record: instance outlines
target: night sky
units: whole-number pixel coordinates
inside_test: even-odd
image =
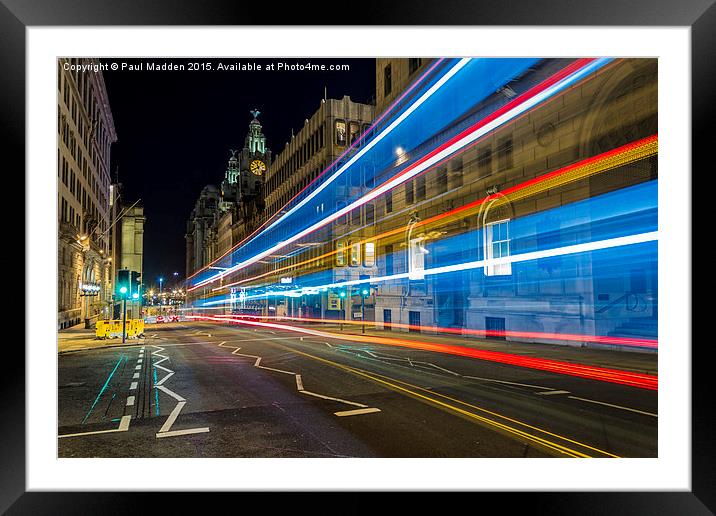
[[[274,158],[283,149],[293,129],[295,134],[318,108],[326,86],[329,98],[341,98],[345,95],[358,102],[366,102],[375,95],[375,61],[371,59],[194,59],[101,59],[104,64],[171,63],[211,63],[213,71],[148,71],[106,70],[104,75],[118,138],[112,149],[111,178],[123,184],[124,205],[141,198],[145,211],[143,284],[155,285],[160,274],[169,280],[176,270],[182,279],[185,274],[185,238],[186,222],[202,188],[207,184],[220,184],[232,149],[241,149],[252,115],[248,112],[255,108],[261,111],[259,118]],[[215,71],[219,61],[225,64],[256,63],[265,66],[270,63],[350,64],[350,71]]]

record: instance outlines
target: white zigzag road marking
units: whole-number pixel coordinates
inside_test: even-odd
[[[343,416],[356,415],[375,412],[380,412],[380,409],[368,407],[364,404],[311,392],[304,389],[301,375],[294,372],[282,370],[260,365],[262,357],[255,355],[237,353],[242,347],[235,347],[231,354],[249,358],[255,358],[254,367],[295,376],[298,393],[299,392],[303,394],[334,401],[363,408],[361,410],[337,412],[333,413],[339,417]],[[228,341],[223,341],[217,345],[220,347],[230,347],[223,345]]]
[[[198,433],[209,432],[209,427],[196,428],[183,430],[170,431],[171,428],[179,414],[187,402],[183,397],[162,385],[166,380],[175,374],[175,372],[158,364],[170,358],[159,353],[166,348],[153,345],[157,350],[152,352],[151,355],[163,358],[152,365],[156,368],[169,373],[153,386],[166,394],[177,400],[177,404],[172,411],[158,433],[156,433],[156,438],[175,436]]]

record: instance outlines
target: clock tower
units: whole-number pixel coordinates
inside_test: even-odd
[[[224,179],[221,184],[221,196],[220,209],[224,212],[233,210],[234,205],[238,210],[238,215],[245,225],[250,225],[255,216],[262,212],[265,204],[263,187],[266,174],[271,164],[271,152],[266,145],[266,138],[262,131],[262,127],[258,119],[260,112],[255,109],[251,111],[252,116],[242,150],[231,150],[231,156],[228,161]]]

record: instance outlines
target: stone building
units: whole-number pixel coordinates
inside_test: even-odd
[[[559,243],[561,229],[577,223],[574,213],[586,213],[596,209],[585,203],[610,193],[615,195],[632,187],[647,187],[658,178],[656,153],[610,169],[608,174],[596,174],[521,197],[501,195],[511,187],[582,162],[657,133],[657,61],[653,59],[624,59],[615,61],[593,76],[491,133],[461,154],[386,193],[378,204],[376,235],[402,226],[407,229],[398,236],[378,241],[379,274],[409,271],[423,248],[427,254],[419,258],[420,269],[440,266],[460,253],[444,242],[461,240],[457,236],[480,230],[485,242],[469,243],[479,249],[479,254],[469,254],[466,244],[462,259],[492,258],[493,246],[501,243],[502,257],[522,251],[511,233],[519,220],[535,220],[531,244],[538,248]],[[536,334],[568,334],[655,337],[657,306],[656,257],[653,253],[639,265],[616,267],[608,274],[595,272],[601,265],[589,252],[574,258],[544,259],[518,266],[502,265],[453,276],[423,277],[419,274],[406,281],[386,283],[377,287],[375,321],[407,324],[424,328],[441,327],[524,333],[515,340],[544,340]],[[465,122],[466,126],[494,108],[556,70],[554,61],[546,60],[529,73],[486,99]],[[411,232],[416,223],[483,199],[480,210]],[[596,234],[597,223],[582,222],[581,239]],[[546,341],[560,342],[558,337]]]
[[[318,109],[310,118],[305,120],[304,126],[287,142],[283,151],[278,154],[266,178],[266,210],[263,220],[280,215],[280,210],[290,201],[303,190],[329,166],[341,158],[341,162],[346,162],[357,149],[348,150],[369,127],[374,117],[375,109],[373,105],[353,102],[348,95],[341,99],[323,99]],[[302,303],[302,313],[306,315],[325,316],[328,310],[335,317],[338,306],[335,302],[329,303],[329,292],[313,296]],[[337,204],[344,202],[349,193],[364,192],[369,188],[365,181],[354,178],[354,184],[346,184],[343,200],[335,199]],[[318,255],[322,246],[309,241],[298,244],[312,247],[308,255]],[[298,308],[290,305],[278,305],[277,313],[297,313]],[[298,260],[294,258],[286,261],[275,261],[272,266],[275,269]],[[321,235],[320,241],[332,241],[333,235],[329,232]],[[366,273],[357,269],[351,269],[351,277]],[[363,233],[353,233],[353,238],[363,238]],[[346,277],[345,269],[338,272],[341,277]],[[317,209],[327,209],[323,206]]]
[[[143,243],[144,227],[146,220],[144,213],[144,208],[139,202],[125,201],[122,195],[122,183],[115,183],[110,186],[110,202],[112,219],[114,223],[110,226],[110,250],[113,257],[112,264],[112,276],[116,284],[119,269],[126,269],[143,274]],[[129,300],[127,304],[127,318],[138,318],[141,311],[141,303]],[[122,303],[116,299],[118,293],[114,292],[115,296],[112,314],[113,319],[120,319]],[[145,278],[140,277],[140,283],[145,284]]]
[[[58,330],[84,322],[88,326],[102,316],[108,316],[111,303],[112,289],[111,257],[108,231],[110,224],[110,146],[117,138],[102,72],[82,69],[82,65],[98,65],[95,59],[58,59],[57,66],[58,110],[57,114],[58,220]]]
[[[215,185],[208,185],[203,188],[187,223],[186,242],[186,273],[188,278],[194,272],[210,263],[214,259],[217,252],[217,241],[215,228],[219,218],[220,191]]]
[[[424,58],[376,58],[376,102],[375,111],[377,115],[382,114],[388,106],[396,100],[401,93],[405,91],[410,84],[426,69],[433,60]]]

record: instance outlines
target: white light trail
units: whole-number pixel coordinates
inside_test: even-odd
[[[463,58],[457,63],[442,77],[385,129],[375,137],[362,149],[343,165],[332,175],[317,188],[278,219],[253,239],[254,240],[267,231],[274,227],[308,202],[335,180],[355,162],[389,134],[439,89],[471,60],[471,58]],[[199,286],[216,280],[233,271],[238,269],[245,261],[230,268],[215,276],[209,278],[197,284]],[[260,256],[263,257],[271,253],[269,252]],[[281,241],[281,247],[286,244]]]
[[[316,230],[335,220],[401,184],[472,143],[483,136],[547,99],[588,74],[602,67],[613,59],[601,58],[592,62],[518,105],[468,134],[456,142],[437,153],[413,168],[378,187],[352,203],[287,239],[278,243],[272,247],[251,257],[216,275],[198,283],[192,290],[215,281],[230,273],[243,268],[306,236]]]
[[[602,240],[519,254],[501,258],[473,261],[422,270],[424,276],[436,275],[510,263],[517,263],[546,258],[575,254],[649,242],[658,241],[658,231],[654,231]],[[367,279],[354,280],[307,287],[286,291],[278,291],[254,295],[245,297],[247,300],[254,299],[263,299],[268,296],[279,297],[297,297],[303,295],[308,291],[323,289],[337,288],[368,283],[373,284],[409,278],[411,273],[406,272],[386,276],[374,277]],[[224,299],[204,303],[204,307],[228,302]]]

